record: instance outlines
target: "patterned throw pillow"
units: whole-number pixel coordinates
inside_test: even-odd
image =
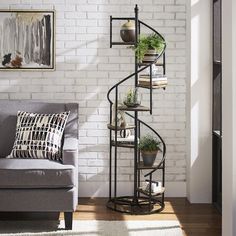
[[[11,158],[27,158],[48,159],[58,161],[62,161],[61,147],[62,145],[62,138],[63,134],[69,114],[69,112],[64,112],[57,114],[43,114],[31,113],[20,111],[17,114],[16,135],[15,140],[12,151],[10,155]]]

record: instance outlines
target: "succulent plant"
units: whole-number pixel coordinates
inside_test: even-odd
[[[123,102],[126,106],[134,107],[135,106],[140,105],[140,102],[138,96],[138,88],[133,88],[135,89],[129,89]]]

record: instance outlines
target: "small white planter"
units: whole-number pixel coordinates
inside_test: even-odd
[[[143,59],[142,62],[143,63],[153,63],[151,62],[155,61],[159,54],[158,53],[155,49],[149,49],[146,54],[145,54]]]

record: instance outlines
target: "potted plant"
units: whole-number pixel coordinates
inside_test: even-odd
[[[161,143],[160,141],[159,141],[155,138],[150,135],[146,135],[140,139],[139,145],[139,149],[141,152],[141,153],[143,160],[143,165],[146,166],[152,166],[155,161],[158,151],[161,151],[160,147]]]
[[[139,62],[145,63],[149,63],[153,62],[162,51],[163,50],[165,45],[165,41],[157,34],[153,33],[154,34],[146,35],[140,35],[137,46],[132,48],[135,52],[137,58]]]
[[[138,92],[138,88],[133,88],[135,89],[129,89],[129,90],[126,95],[123,102],[127,107],[136,107],[140,105],[139,95]]]

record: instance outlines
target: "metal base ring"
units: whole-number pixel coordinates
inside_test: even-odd
[[[154,198],[144,197],[142,196],[138,197],[135,201],[133,196],[122,196],[118,197],[109,199],[106,205],[111,210],[123,213],[131,214],[136,215],[141,215],[152,214],[160,212],[164,209],[165,205],[161,200]]]

